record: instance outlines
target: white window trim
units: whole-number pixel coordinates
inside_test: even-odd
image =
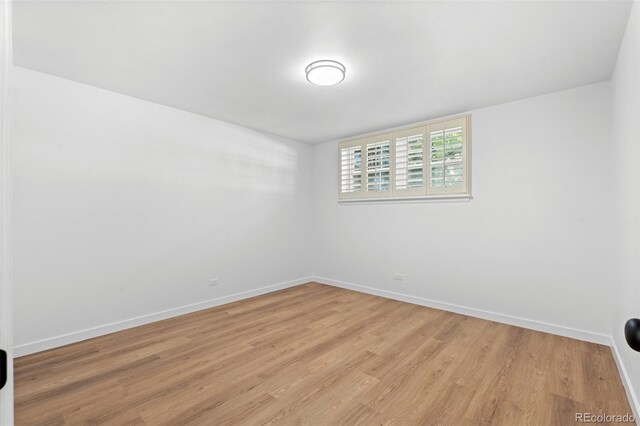
[[[445,201],[468,201],[474,198],[469,194],[442,194],[440,195],[430,195],[408,196],[398,196],[374,198],[364,198],[342,199],[337,202],[341,204],[375,203],[382,202],[387,204],[391,204],[395,202],[412,202]]]
[[[338,198],[340,203],[377,202],[386,202],[392,200],[406,201],[468,200],[472,199],[471,194],[471,114],[464,114],[426,121],[356,137],[340,142],[338,148],[339,165],[338,170]],[[430,132],[451,126],[457,120],[463,129],[463,184],[458,188],[453,189],[445,187],[441,188],[431,188],[430,183]],[[396,142],[398,138],[419,134],[423,133],[423,188],[396,189]],[[384,140],[391,140],[390,180],[391,190],[387,191],[367,191],[367,144]],[[346,193],[341,192],[341,150],[352,146],[361,146],[361,165],[362,180],[361,191]]]

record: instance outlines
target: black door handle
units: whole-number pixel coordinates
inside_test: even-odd
[[[625,325],[625,337],[628,344],[631,348],[635,350],[640,352],[640,319],[636,318],[631,318]]]
[[[5,385],[7,381],[7,355],[6,351],[2,350],[0,350],[0,389],[2,389]]]

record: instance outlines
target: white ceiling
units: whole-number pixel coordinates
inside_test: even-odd
[[[312,144],[335,139],[610,79],[630,7],[630,2],[541,2],[269,2],[37,2],[26,1],[14,3],[14,57],[17,65]],[[327,58],[339,60],[347,66],[347,78],[339,86],[314,87],[305,80],[304,69],[310,61]]]

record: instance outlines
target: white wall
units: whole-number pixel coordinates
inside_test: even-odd
[[[612,80],[613,142],[616,170],[617,205],[615,222],[617,234],[616,255],[617,286],[613,287],[615,300],[611,324],[613,338],[623,364],[631,394],[637,411],[640,411],[640,404],[638,400],[640,393],[640,354],[629,348],[625,341],[623,331],[624,323],[630,318],[640,318],[640,121],[640,4],[636,1],[632,9]]]
[[[13,325],[11,261],[11,223],[9,203],[11,199],[11,177],[10,98],[12,51],[12,2],[3,0],[0,4],[0,349],[7,352],[7,379],[6,383],[0,392],[0,425],[13,425]]]
[[[606,82],[472,111],[473,200],[466,202],[423,202],[407,204],[337,204],[337,142],[327,143],[315,147],[315,190],[316,248],[314,274],[324,278],[396,293],[559,326],[550,328],[541,323],[539,328],[597,341],[608,341],[613,261],[611,228],[613,198],[611,175],[613,171],[610,129],[610,84]],[[403,273],[404,281],[393,281],[394,272]],[[509,317],[488,316],[505,320]],[[527,322],[512,320],[526,326]]]
[[[311,147],[269,136],[237,126],[21,68],[15,68],[17,96],[14,135],[15,202],[15,341],[19,354],[46,347],[48,343],[25,346],[36,341],[228,295],[309,276],[311,272],[310,223]],[[219,287],[209,287],[208,278],[219,278]],[[65,340],[49,342],[52,346]]]

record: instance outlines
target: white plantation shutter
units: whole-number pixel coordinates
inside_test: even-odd
[[[432,122],[416,127],[375,136],[346,141],[339,143],[339,199],[421,197],[450,195],[455,196],[468,196],[470,191],[470,115],[458,118]]]
[[[391,193],[391,165],[392,161],[391,148],[391,135],[383,135],[375,138],[371,138],[366,141],[366,191],[369,196],[383,196]]]
[[[348,198],[361,196],[362,190],[362,158],[363,148],[361,143],[352,144],[340,148],[340,194],[341,198]]]
[[[428,194],[454,194],[467,192],[467,132],[466,117],[432,124],[427,126],[429,159],[428,182]]]
[[[424,174],[424,152],[425,126],[405,131],[393,133],[393,138],[395,145],[395,168],[394,195],[419,195],[425,193]]]

